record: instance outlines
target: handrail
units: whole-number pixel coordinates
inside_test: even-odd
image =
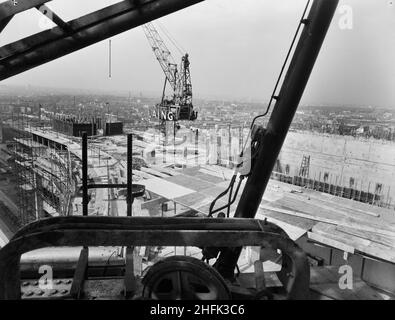
[[[48,247],[81,246],[186,246],[206,247],[214,245],[219,247],[262,246],[281,250],[283,257],[283,267],[277,274],[287,291],[289,299],[304,299],[308,297],[310,273],[308,262],[305,254],[286,234],[281,228],[265,221],[250,219],[177,218],[114,217],[77,217],[61,217],[45,219],[28,225],[19,231],[6,246],[0,250],[0,299],[20,299],[21,292],[20,283],[20,258],[22,254],[33,250]]]

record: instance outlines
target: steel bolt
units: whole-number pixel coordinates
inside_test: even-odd
[[[38,290],[34,293],[37,295],[42,296],[44,293],[44,291],[40,290]]]
[[[33,292],[31,291],[27,291],[24,293],[26,297],[27,295],[28,297],[33,295]]]
[[[49,296],[50,294],[51,296],[57,294],[58,292],[58,290],[54,289],[53,289],[49,292]]]

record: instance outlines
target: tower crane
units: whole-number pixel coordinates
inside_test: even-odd
[[[192,97],[192,85],[191,80],[189,55],[187,53],[182,57],[179,69],[173,58],[173,56],[153,24],[152,23],[148,23],[142,26],[145,34],[160,65],[165,75],[165,79],[161,101],[156,107],[156,115],[162,123],[168,121],[193,121],[197,119],[197,112],[193,110]],[[169,83],[173,91],[172,98],[166,98],[165,95],[167,83]]]

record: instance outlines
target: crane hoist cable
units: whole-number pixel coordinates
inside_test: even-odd
[[[256,116],[251,123],[247,138],[243,147],[242,153],[245,151],[248,141],[251,136],[252,130],[255,123],[258,119],[266,116],[269,112],[271,108],[273,101],[279,99],[279,98],[276,94],[278,87],[284,73],[287,64],[296,41],[301,27],[306,21],[305,17],[306,15],[307,10],[310,4],[311,0],[307,0],[302,16],[302,17],[299,22],[295,33],[288,51],[285,59],[282,65],[281,70],[278,77],[266,110],[263,114]]]
[[[298,25],[292,41],[281,69],[280,73],[278,77],[273,91],[268,105],[266,111],[262,114],[255,117],[252,122],[250,129],[252,129],[252,128],[255,123],[257,119],[265,116],[269,113],[273,100],[277,100],[279,98],[276,94],[279,84],[281,80],[292,51],[301,27],[302,25],[306,23],[306,21],[305,16],[311,0],[308,0],[305,7],[301,18]]]
[[[181,56],[183,56],[184,55],[186,51],[176,40],[171,34],[161,23],[157,22],[158,27],[160,28],[162,32],[166,37],[174,46]]]
[[[109,40],[109,78],[113,77],[112,76],[112,42],[110,38]]]
[[[311,0],[307,0],[302,16],[299,22],[285,59],[283,63],[273,91],[266,110],[263,114],[257,116],[253,119],[249,130],[248,135],[239,158],[243,159],[248,143],[251,137],[252,130],[257,119],[264,117],[269,113],[273,101],[280,98],[276,95],[277,90],[284,73],[285,69],[298,36],[300,32],[301,26],[307,22],[305,17],[310,4]],[[230,207],[235,201],[242,182],[247,175],[240,175],[238,184],[235,193],[233,197],[232,196],[234,185],[236,181],[239,169],[244,161],[237,165],[234,173],[232,177],[229,185],[227,189],[215,198],[210,205],[209,214],[208,216],[211,217],[216,213],[222,210],[227,209],[227,218],[230,214]],[[215,205],[218,200],[223,197],[229,193],[228,202],[227,204],[221,207],[214,210]],[[250,156],[249,161],[252,161],[258,151]]]

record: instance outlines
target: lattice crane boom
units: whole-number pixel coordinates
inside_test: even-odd
[[[170,84],[174,91],[176,92],[177,88],[177,64],[175,63],[170,51],[164,42],[156,29],[152,23],[148,23],[142,26],[146,36],[159,63],[165,75],[167,80]]]
[[[143,27],[144,32],[161,67],[166,77],[162,99],[162,101],[159,107],[165,110],[175,110],[173,120],[185,120],[192,121],[197,119],[197,113],[193,111],[192,98],[192,89],[190,69],[189,55],[185,54],[182,58],[179,69],[165,43],[152,23],[146,23]],[[166,85],[168,81],[173,90],[173,98],[170,100],[164,100]]]

